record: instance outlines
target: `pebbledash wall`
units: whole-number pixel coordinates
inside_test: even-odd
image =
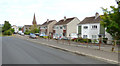
[[[81,29],[81,36],[83,39],[84,35],[87,35],[87,38],[92,39],[98,39],[99,37],[98,36],[100,33],[100,23],[94,23],[92,24],[82,24],[81,27],[82,31]],[[96,28],[92,28],[93,25],[96,25],[98,27]],[[86,29],[83,27],[88,26],[88,28]],[[92,35],[96,36],[96,38],[93,38]]]

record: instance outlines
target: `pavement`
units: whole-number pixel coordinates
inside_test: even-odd
[[[31,39],[27,36],[25,36],[15,35],[14,37],[26,40],[37,43],[49,46],[55,48],[60,49],[66,51],[67,51],[80,55],[88,56],[89,57],[96,58],[96,59],[104,61],[109,63],[116,64],[120,63],[120,61],[118,61],[119,56],[118,55],[119,53],[105,51],[96,49],[90,48],[79,46],[77,46],[71,43],[69,46],[69,44],[61,43],[63,42],[58,42],[55,40],[50,40],[41,38],[35,39]]]
[[[3,65],[6,64],[110,64],[110,63],[103,61],[93,58],[85,56],[86,55],[81,55],[76,53],[68,52],[61,50],[56,47],[53,46],[49,47],[47,44],[47,46],[42,43],[33,42],[29,41],[28,42],[24,36],[22,39],[18,39],[22,37],[19,36],[19,38],[15,37],[17,38],[11,37],[3,37],[2,40],[2,45],[3,49],[2,47],[3,51],[2,49],[3,53],[2,51],[3,58],[2,56]],[[36,39],[31,40],[33,41]],[[50,47],[54,47],[55,48],[52,48]],[[28,40],[30,40],[29,38]],[[39,42],[41,42],[40,40]]]

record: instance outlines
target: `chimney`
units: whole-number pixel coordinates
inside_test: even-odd
[[[66,20],[66,16],[64,16],[64,22]]]
[[[49,21],[49,19],[47,19],[47,24]]]
[[[96,20],[99,16],[99,13],[97,12],[96,11],[95,18]]]

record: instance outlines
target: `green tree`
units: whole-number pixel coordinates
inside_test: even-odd
[[[107,8],[105,9],[106,8],[102,8],[104,15],[102,16],[101,17],[102,20],[101,23],[106,29],[106,31],[110,34],[111,34],[114,39],[120,39],[120,15],[119,8],[115,8],[115,6],[110,6],[111,10],[109,12]]]
[[[39,29],[38,29],[36,24],[35,24],[31,26],[31,33],[39,33]]]
[[[10,25],[9,21],[5,21],[4,24],[4,26],[2,28],[2,32],[3,32],[10,29],[11,27],[11,23]]]
[[[13,34],[15,30],[12,28],[10,29]]]
[[[22,28],[20,26],[19,30],[20,32]]]

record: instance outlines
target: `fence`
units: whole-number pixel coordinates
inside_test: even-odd
[[[86,41],[78,41],[64,40],[59,40],[61,39],[57,40],[53,39],[51,40],[55,42],[58,44],[63,44],[73,46],[80,47],[84,47],[96,49],[100,50],[109,51],[116,52],[120,52],[119,47],[120,49],[120,40],[102,40],[96,39],[98,40],[95,39],[91,40],[87,39]],[[48,37],[46,40],[50,41],[50,40]]]
[[[57,40],[55,41],[59,44],[64,44],[74,46],[80,47],[78,46],[83,47],[91,48],[95,49],[109,51],[116,52],[120,52],[120,40],[102,40],[96,39],[98,40],[91,40],[91,43],[88,39],[86,42],[81,42],[79,41],[77,42],[69,40]]]

